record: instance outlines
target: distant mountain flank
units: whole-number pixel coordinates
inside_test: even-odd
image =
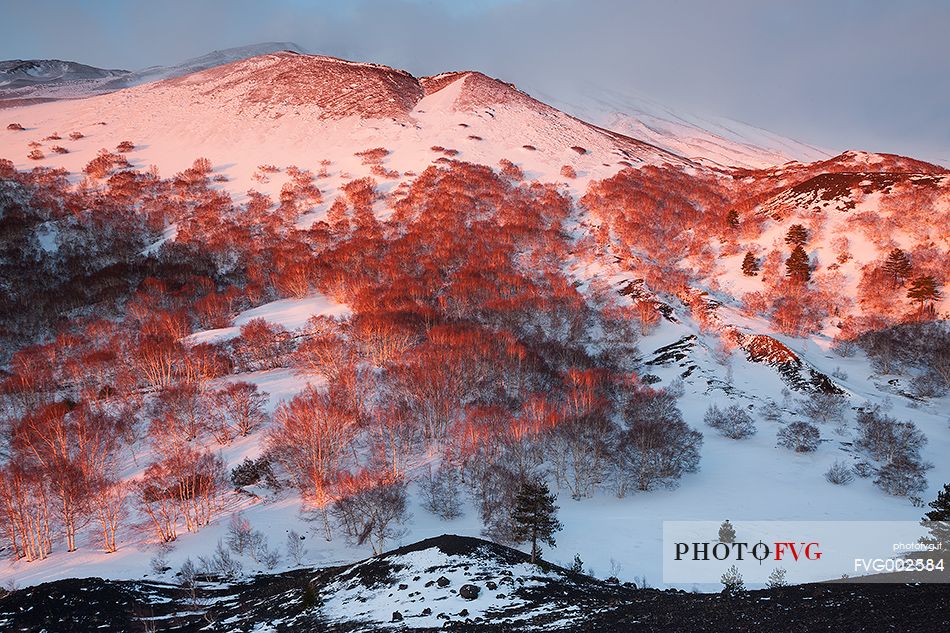
[[[99,68],[72,61],[64,61],[52,59],[0,61],[0,107],[4,102],[31,103],[51,100],[83,98],[99,94],[103,94],[146,83],[180,76],[263,54],[279,51],[305,52],[299,46],[288,42],[268,42],[216,51],[169,66],[154,66],[135,71]]]
[[[565,98],[538,92],[540,98],[560,109],[590,122],[645,141],[712,167],[733,166],[751,168],[761,168],[791,161],[808,162],[818,161],[831,157],[835,152],[817,147],[744,123],[723,117],[700,116],[675,109],[643,96],[625,93],[605,86],[585,85],[577,97]]]
[[[130,71],[115,69],[102,69],[75,62],[50,59],[48,60],[14,60],[0,61],[0,86],[9,89],[32,87],[75,81],[110,79],[131,75]]]

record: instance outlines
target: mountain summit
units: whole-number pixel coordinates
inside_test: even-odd
[[[730,120],[694,116],[676,111],[643,97],[634,97],[598,86],[586,86],[581,97],[564,99],[529,88],[540,100],[532,99],[524,91],[475,71],[448,72],[410,82],[407,73],[379,65],[345,61],[330,57],[305,55],[305,49],[290,42],[268,42],[215,51],[171,66],[155,66],[135,71],[112,71],[70,62],[46,60],[0,62],[0,103],[26,104],[52,100],[84,98],[227,66],[226,74],[248,70],[233,63],[272,54],[278,55],[269,63],[263,60],[256,63],[259,71],[277,72],[269,83],[287,82],[288,87],[269,89],[263,85],[248,96],[251,101],[282,100],[286,104],[321,103],[327,118],[339,118],[353,114],[396,117],[407,115],[416,101],[459,82],[457,99],[448,107],[462,111],[507,101],[527,104],[551,117],[562,111],[620,135],[639,139],[669,153],[716,168],[727,167],[762,168],[794,160],[806,162],[830,157],[831,153],[754,127]],[[43,69],[31,73],[20,67],[27,62]],[[325,97],[305,96],[306,91],[315,89]],[[303,55],[295,61],[288,53]],[[372,85],[362,86],[362,80],[370,81]],[[281,60],[279,68],[271,64]]]

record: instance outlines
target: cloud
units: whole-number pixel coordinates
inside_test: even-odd
[[[815,144],[836,148],[856,147],[950,161],[950,73],[946,68],[945,34],[950,31],[950,4],[938,0],[897,3],[880,0],[770,2],[759,0],[708,1],[536,0],[448,1],[400,0],[250,2],[246,0],[193,2],[134,3],[105,0],[81,5],[63,1],[21,3],[9,8],[0,33],[0,57],[61,57],[101,66],[134,68],[175,62],[216,49],[264,41],[293,41],[311,51],[402,67],[418,75],[471,67],[566,100],[592,84],[643,95],[690,112],[724,115]]]

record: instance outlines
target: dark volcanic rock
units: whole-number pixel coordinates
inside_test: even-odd
[[[459,590],[459,595],[463,598],[469,600],[473,600],[478,598],[481,589],[477,586],[472,584],[464,584]]]
[[[322,609],[342,588],[362,587],[371,592],[388,592],[406,578],[402,554],[434,548],[461,557],[457,569],[468,563],[475,581],[488,565],[494,578],[506,577],[504,565],[521,568],[530,558],[523,553],[478,539],[444,536],[418,543],[356,564],[318,570],[301,570],[246,579],[236,583],[200,582],[193,597],[188,589],[161,582],[107,581],[96,578],[63,580],[13,591],[0,597],[0,631],[93,631],[109,633],[150,630],[195,633],[208,630],[299,632],[374,633],[391,630],[394,622],[412,622],[403,604],[384,622],[326,620]],[[950,630],[950,584],[898,584],[820,584],[751,591],[732,596],[664,591],[611,584],[552,565],[546,573],[530,571],[524,583],[516,582],[472,625],[452,618],[467,618],[467,609],[458,616],[438,615],[453,630],[493,633],[531,631],[610,633],[632,632],[727,633],[750,631],[797,633],[863,631],[909,631],[925,633]],[[431,617],[432,609],[427,607],[420,616]],[[443,592],[432,589],[430,599]]]

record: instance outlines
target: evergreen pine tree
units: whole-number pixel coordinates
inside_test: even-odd
[[[936,499],[928,504],[933,510],[926,513],[922,520],[933,522],[939,522],[930,525],[929,529],[935,541],[944,544],[944,550],[950,545],[950,483],[947,483],[938,494]]]
[[[887,257],[883,266],[884,271],[892,278],[894,286],[902,285],[910,273],[912,268],[909,258],[900,248],[894,248]]]
[[[787,571],[783,568],[774,568],[768,577],[767,586],[768,588],[772,589],[784,587],[788,585],[786,578]]]
[[[919,310],[922,315],[924,311],[925,306],[937,301],[941,298],[941,294],[935,280],[932,276],[922,276],[915,279],[907,293],[908,297],[918,302],[920,307]]]
[[[742,263],[742,271],[747,276],[756,276],[760,269],[757,259],[750,250],[746,254]]]
[[[731,565],[721,577],[721,582],[723,585],[723,593],[730,595],[735,595],[745,591],[744,580],[737,566]]]
[[[573,562],[570,569],[576,573],[583,573],[583,562],[579,554],[575,554]]]
[[[734,210],[730,210],[726,216],[726,222],[728,226],[732,229],[738,229],[740,225],[740,220],[738,212]]]
[[[805,284],[810,278],[811,269],[810,268],[810,262],[807,254],[801,245],[797,245],[789,257],[786,261],[786,267],[789,277],[794,280]]]
[[[735,542],[736,534],[735,529],[731,523],[727,518],[721,525],[719,529],[719,542],[730,544]]]
[[[808,231],[801,224],[794,224],[789,229],[786,235],[785,242],[790,245],[794,244],[795,245],[802,246],[808,241]]]
[[[558,508],[554,503],[556,499],[544,481],[526,479],[522,484],[516,499],[515,508],[512,517],[515,524],[513,532],[514,539],[519,542],[530,541],[532,545],[531,562],[535,563],[540,555],[539,541],[555,547],[554,533],[562,529],[562,524],[557,520],[556,515]]]

